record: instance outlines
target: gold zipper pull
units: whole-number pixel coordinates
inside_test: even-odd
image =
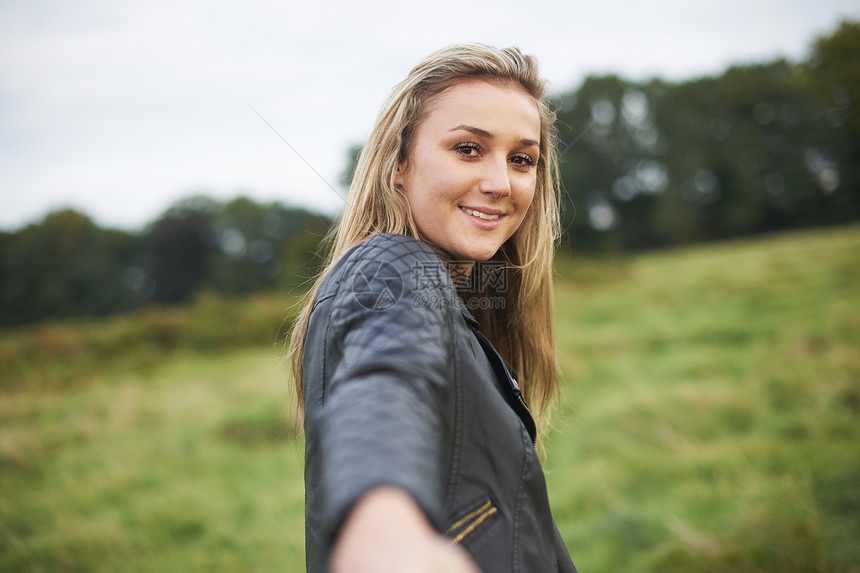
[[[498,509],[492,505],[491,500],[488,500],[478,508],[457,521],[448,528],[446,535],[450,537],[457,531],[461,531],[452,537],[450,543],[453,545],[460,543],[465,537],[471,533],[482,523],[491,516],[498,513]]]

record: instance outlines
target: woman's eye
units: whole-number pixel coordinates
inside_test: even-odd
[[[513,163],[518,166],[527,167],[532,167],[536,165],[536,161],[531,157],[523,154],[524,155],[515,155],[509,160]]]
[[[458,151],[459,153],[468,157],[477,157],[480,150],[478,145],[474,143],[461,143],[456,145],[454,149]]]

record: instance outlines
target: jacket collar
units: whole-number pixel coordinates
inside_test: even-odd
[[[477,320],[472,316],[466,308],[465,302],[464,304],[461,298],[460,300],[462,304],[460,305],[461,313],[467,324],[474,330],[479,330],[479,324]]]

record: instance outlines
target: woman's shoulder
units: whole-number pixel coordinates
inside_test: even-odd
[[[428,244],[413,238],[397,234],[380,234],[372,237],[355,247],[345,255],[344,259],[353,260],[368,260],[384,262],[396,266],[407,266],[416,261],[420,261],[442,265],[442,261],[433,249]]]
[[[446,290],[453,285],[446,268],[439,256],[428,244],[407,236],[395,234],[380,234],[372,237],[349,250],[332,268],[318,290],[318,298],[334,295],[345,280],[358,289],[369,288],[376,284],[392,287],[397,286],[400,291],[418,288],[435,288]]]

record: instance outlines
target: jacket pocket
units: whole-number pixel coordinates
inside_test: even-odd
[[[458,519],[447,529],[445,533],[450,539],[452,544],[459,544],[468,536],[478,529],[499,512],[492,499],[487,499],[474,509],[470,511],[465,515]]]

